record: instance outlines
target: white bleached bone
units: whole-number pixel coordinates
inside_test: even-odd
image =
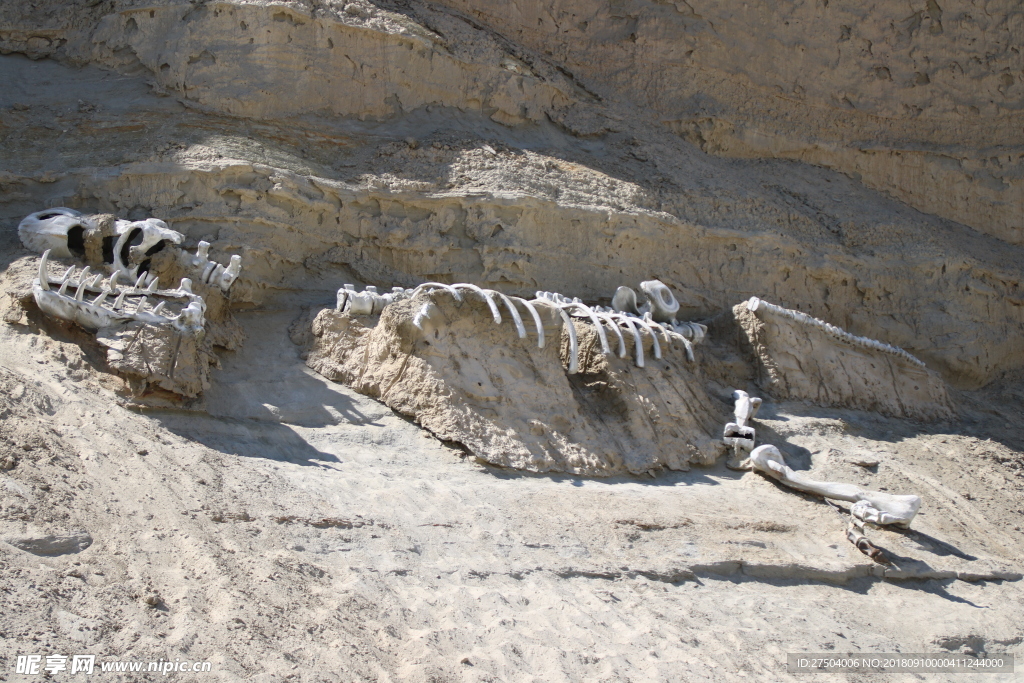
[[[205,265],[203,272],[199,280],[204,283],[209,283],[211,275],[213,274],[214,270],[218,264],[212,261],[208,261]]]
[[[618,358],[625,358],[627,354],[627,347],[619,325],[611,314],[602,311],[598,311],[597,314],[601,321],[605,324],[616,334],[619,344]]]
[[[39,262],[37,280],[39,283],[42,290],[46,291],[50,291],[49,283],[48,268],[47,270],[48,260],[51,250],[48,249],[43,252]],[[64,279],[67,280],[67,274]]]
[[[576,331],[571,319],[565,309],[545,300],[543,303],[555,306],[563,320],[563,322],[569,336],[570,342],[570,356],[568,374],[574,374],[578,372],[578,343]]]
[[[537,333],[538,341],[538,348],[544,348],[545,344],[545,337],[543,324],[539,315],[534,306],[531,302],[519,297],[510,297],[513,301],[523,304],[525,308],[529,311],[534,321]]]
[[[25,246],[38,252],[49,251],[51,257],[81,257],[91,266],[109,265],[133,281],[145,276],[139,287],[148,286],[157,274],[147,273],[153,256],[166,246],[178,250],[177,259],[179,264],[189,270],[205,284],[217,286],[226,293],[239,276],[241,269],[241,257],[233,254],[227,266],[209,260],[210,243],[201,241],[194,256],[180,248],[184,238],[182,234],[169,228],[164,221],[152,217],[137,221],[119,220],[103,215],[84,215],[72,209],[59,207],[29,214],[19,225],[19,234]],[[111,247],[107,248],[108,240],[113,240]]]
[[[829,498],[853,503],[850,512],[854,518],[877,525],[892,525],[907,529],[921,507],[921,498],[915,495],[897,495],[863,489],[855,485],[813,480],[787,466],[781,452],[774,446],[765,444],[756,448],[751,452],[750,461],[752,467],[792,488]]]
[[[864,337],[856,336],[838,327],[812,317],[802,312],[784,308],[764,301],[756,297],[752,297],[747,303],[747,309],[759,317],[768,314],[772,314],[818,328],[835,338],[839,340],[853,345],[889,353],[920,367],[926,367],[925,363],[901,348]]]
[[[501,321],[500,312],[490,293],[491,290],[484,290],[477,285],[466,283],[456,283],[451,286],[455,289],[466,289],[475,292],[484,298],[488,305],[495,323],[500,325]]]
[[[444,290],[461,303],[465,292],[471,292],[484,299],[496,324],[503,322],[498,299],[504,303],[516,327],[519,338],[526,338],[527,331],[518,305],[524,306],[534,320],[539,349],[545,345],[543,322],[535,306],[545,304],[557,308],[564,323],[571,325],[573,318],[585,320],[594,326],[603,353],[613,354],[605,327],[610,327],[618,339],[618,355],[625,358],[627,350],[623,327],[630,332],[634,341],[636,366],[644,367],[644,334],[651,336],[653,356],[658,359],[662,358],[662,342],[658,340],[659,332],[666,349],[671,349],[674,341],[679,341],[683,346],[688,360],[694,361],[693,345],[704,339],[707,327],[701,325],[671,320],[660,322],[652,318],[648,309],[643,316],[586,304],[577,298],[571,299],[556,292],[538,291],[535,298],[531,301],[467,283],[447,284],[428,281],[411,290],[395,286],[389,294],[378,293],[376,287],[368,286],[360,293],[349,283],[337,291],[335,309],[355,315],[375,315],[392,302],[425,292],[429,295]],[[661,282],[650,281],[644,283],[652,296],[657,296],[669,309],[674,298]],[[568,330],[571,352],[569,373],[577,373],[579,365],[577,332],[573,329]],[[635,300],[635,292],[624,286],[616,294],[616,304]],[[420,309],[413,318],[425,324],[427,320],[426,309]]]
[[[657,322],[662,322],[666,323],[675,321],[680,305],[669,288],[659,280],[642,281],[640,287],[647,297],[650,307],[651,316]]]
[[[230,257],[229,264],[219,278],[218,284],[223,291],[227,291],[234,283],[240,275],[242,266],[242,259],[240,255],[235,254]]]
[[[594,326],[599,338],[603,353],[611,355],[611,351],[604,328],[596,311],[583,303],[578,298],[570,299],[558,293],[542,291],[536,292],[537,300],[544,300],[561,308],[568,313],[589,319]]]
[[[225,266],[210,259],[209,255],[211,244],[206,241],[200,241],[194,255],[189,254],[183,250],[178,254],[178,262],[197,276],[200,282],[209,285],[218,287],[224,292],[228,291],[240,275],[241,269],[241,256],[236,254],[230,257],[229,265]]]
[[[140,221],[116,220],[115,227],[118,237],[113,248],[114,267],[119,270],[136,278],[138,269],[148,257],[148,253],[162,242],[180,246],[184,239],[182,234],[169,228],[165,222],[156,218],[147,218]]]
[[[517,330],[517,333],[520,339],[524,339],[527,335],[525,327],[521,316],[517,308],[508,296],[493,290],[487,290],[493,295],[495,295],[502,299],[510,313]]]
[[[413,321],[413,325],[426,334],[428,334],[438,327],[440,322],[443,318],[443,314],[438,306],[432,301],[428,300],[421,307],[414,316]]]
[[[732,395],[734,402],[734,416],[735,422],[730,422],[725,425],[723,432],[723,441],[733,449],[733,459],[727,466],[736,469],[741,469],[745,467],[744,455],[751,452],[755,446],[755,429],[747,423],[756,415],[762,403],[762,398],[750,397],[747,392],[740,390],[735,390]]]
[[[426,289],[443,289],[450,292],[457,301],[462,301],[462,297],[458,290],[452,286],[447,284],[432,282],[428,282],[417,286],[412,292],[411,297]]]
[[[85,217],[78,211],[64,207],[58,207],[33,213],[25,217],[18,226],[19,237],[26,248],[38,252],[48,251],[53,258],[68,258],[72,256],[68,243],[68,233],[73,228],[80,227],[84,228],[88,225]]]
[[[618,323],[626,325],[632,334],[634,340],[635,356],[635,365],[641,368],[645,367],[645,362],[642,337],[640,332],[635,322],[640,319],[622,314],[615,316]]]
[[[621,313],[626,313],[638,316],[641,314],[638,304],[637,293],[632,289],[625,286],[618,287],[611,300],[611,305],[614,310]]]
[[[32,292],[37,305],[43,312],[78,324],[92,330],[135,320],[157,325],[172,324],[182,330],[196,331],[204,325],[205,303],[200,297],[183,290],[161,290],[151,287],[145,290],[123,288],[111,304],[107,299],[116,289],[117,270],[105,285],[101,285],[102,273],[89,278],[89,267],[84,268],[78,277],[74,294],[67,294],[68,286],[73,281],[67,272],[60,278],[50,278],[48,271],[50,251],[46,250],[41,257],[37,277],[33,283]],[[157,297],[161,302],[151,311],[144,310],[149,297]],[[177,316],[163,314],[169,302],[179,309]],[[61,288],[55,292],[52,287],[59,283]]]
[[[655,333],[652,327],[648,322],[641,318],[637,318],[632,321],[644,328],[652,336],[653,352],[655,359],[661,359],[662,357],[661,349]]]
[[[198,243],[195,257],[198,262],[204,262],[209,260],[209,255],[210,243],[206,241],[201,241]]]

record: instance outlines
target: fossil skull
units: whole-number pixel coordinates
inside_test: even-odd
[[[125,275],[134,277],[148,269],[147,260],[169,244],[180,245],[184,238],[182,234],[170,229],[164,221],[154,218],[137,221],[118,220],[115,227],[118,236],[112,254],[114,267]]]
[[[41,253],[48,250],[54,258],[79,257],[93,267],[109,265],[126,277],[134,278],[148,270],[148,259],[167,245],[180,245],[184,238],[182,234],[170,229],[164,221],[154,218],[139,221],[117,220],[109,214],[85,215],[73,209],[59,207],[29,214],[19,225],[19,237],[27,248]]]
[[[106,266],[127,280],[135,281],[140,275],[145,275],[145,286],[157,277],[167,280],[184,275],[200,283],[217,287],[224,293],[229,290],[241,273],[241,255],[231,255],[228,266],[209,259],[210,243],[200,241],[195,256],[180,249],[185,237],[171,228],[163,221],[153,217],[138,221],[120,220],[109,214],[84,215],[74,209],[59,207],[30,214],[19,224],[19,236],[26,247],[39,253],[48,252],[54,258],[79,257],[95,270]],[[173,251],[157,255],[168,247],[174,247]]]
[[[63,258],[85,255],[84,240],[86,230],[91,229],[90,221],[79,212],[65,207],[58,207],[33,213],[23,219],[18,228],[20,239],[27,248],[40,253],[48,250],[54,257]]]

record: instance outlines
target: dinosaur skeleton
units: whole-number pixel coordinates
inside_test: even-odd
[[[878,525],[892,525],[907,529],[921,506],[921,498],[915,495],[897,495],[863,489],[855,485],[813,480],[787,466],[781,452],[774,446],[766,444],[755,448],[750,456],[752,468],[764,473],[792,488],[829,498],[853,503],[850,510],[851,515],[860,521]]]
[[[157,325],[170,325],[181,331],[197,331],[203,328],[206,305],[202,297],[192,293],[191,280],[183,278],[176,290],[158,289],[158,278],[147,279],[145,275],[140,275],[134,283],[123,287],[118,284],[121,271],[117,270],[106,280],[102,273],[92,274],[89,265],[82,268],[76,276],[74,266],[68,268],[61,277],[52,277],[48,271],[50,251],[46,250],[40,258],[37,278],[32,287],[33,296],[41,311],[74,322],[87,329],[96,330],[120,323],[139,321]]]
[[[240,337],[227,306],[228,292],[241,273],[241,256],[233,255],[226,266],[209,259],[210,243],[201,241],[194,254],[180,248],[185,237],[154,217],[138,221],[119,220],[111,214],[86,215],[64,207],[35,212],[21,221],[18,234],[26,247],[42,252],[31,290],[36,305],[44,314],[74,323],[96,334],[96,341],[106,349],[108,367],[124,377],[137,395],[154,386],[185,397],[195,397],[207,387],[213,345],[229,347]],[[50,273],[53,258],[79,258],[83,263],[69,266],[62,274]],[[161,288],[161,282],[179,282],[176,288]]]
[[[19,236],[26,247],[38,252],[48,251],[50,256],[57,258],[81,257],[93,268],[107,266],[120,273],[125,280],[135,281],[144,275],[143,285],[148,286],[159,274],[149,272],[153,256],[169,246],[179,249],[177,260],[179,265],[193,275],[192,280],[216,286],[226,293],[241,272],[241,256],[232,255],[228,266],[209,260],[209,242],[201,241],[194,256],[179,248],[184,239],[182,234],[169,228],[164,221],[151,217],[140,221],[119,220],[107,214],[86,215],[65,206],[29,214],[19,225]]]
[[[579,371],[578,340],[573,318],[589,321],[595,328],[603,353],[613,354],[607,331],[612,331],[618,343],[617,355],[624,359],[629,352],[623,331],[633,338],[636,366],[645,367],[644,336],[650,336],[654,358],[662,359],[662,347],[657,336],[660,332],[667,349],[677,341],[683,345],[688,360],[694,361],[693,346],[704,338],[707,327],[698,323],[667,321],[658,323],[647,313],[640,315],[599,306],[589,306],[577,298],[571,299],[555,292],[537,291],[535,299],[529,300],[466,283],[449,284],[428,282],[411,289],[395,287],[389,293],[380,293],[375,286],[367,286],[360,293],[352,284],[345,284],[337,293],[336,309],[355,315],[378,315],[388,304],[426,292],[429,297],[444,291],[460,302],[467,293],[481,298],[486,302],[496,325],[502,322],[502,308],[506,309],[516,328],[520,339],[526,338],[528,333],[522,312],[529,313],[537,339],[538,348],[545,348],[545,332],[537,306],[557,309],[569,337],[570,346],[569,375]],[[439,310],[430,302],[426,302],[414,317],[414,324],[421,328],[430,323]],[[670,298],[672,293],[658,281],[651,281],[664,288]]]
[[[796,311],[772,304],[753,296],[747,303],[747,309],[761,317],[767,314],[781,316],[808,325],[822,329],[828,334],[839,340],[855,346],[859,346],[891,354],[920,367],[925,367],[925,363],[901,348],[868,338],[854,335],[838,327],[808,315],[800,311]]]
[[[846,534],[849,541],[874,561],[885,564],[891,563],[881,550],[872,544],[865,534],[864,524],[891,525],[907,529],[920,508],[921,500],[917,495],[897,495],[867,490],[854,485],[813,480],[787,466],[778,447],[768,444],[755,447],[755,430],[748,423],[756,414],[762,403],[760,398],[751,397],[744,390],[733,391],[735,422],[728,423],[724,428],[723,441],[734,449],[734,458],[726,465],[733,469],[753,469],[779,481],[788,487],[833,499],[851,502],[850,521]]]
[[[755,429],[747,424],[756,414],[762,403],[762,399],[751,397],[746,391],[738,390],[733,392],[735,422],[726,423],[723,432],[723,441],[733,448],[733,460],[729,463],[729,467],[736,467],[746,453],[750,453],[755,447]]]
[[[793,470],[787,465],[779,449],[772,445],[766,444],[756,448],[751,452],[749,460],[753,470],[761,472],[791,488],[828,498],[852,503],[850,509],[851,521],[846,533],[848,539],[864,554],[881,563],[890,563],[880,549],[871,544],[864,532],[865,523],[881,526],[888,525],[907,529],[921,507],[921,498],[915,495],[897,495],[863,489],[855,485],[813,480],[801,473]]]

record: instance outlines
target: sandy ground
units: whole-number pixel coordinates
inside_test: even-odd
[[[2,476],[3,532],[27,550],[0,543],[3,680],[33,680],[12,673],[15,654],[94,653],[101,660],[209,660],[212,674],[169,674],[181,680],[350,681],[810,680],[785,673],[788,652],[1024,652],[1024,586],[1021,581],[928,579],[929,572],[1020,572],[1024,536],[1019,527],[1024,499],[1019,454],[988,438],[982,412],[962,424],[925,426],[849,411],[825,411],[801,404],[765,405],[760,429],[804,466],[839,479],[921,494],[926,503],[912,533],[871,532],[911,578],[885,578],[844,539],[845,516],[828,504],[784,490],[759,475],[714,468],[642,479],[529,476],[482,466],[376,403],[317,377],[305,368],[286,331],[301,302],[292,301],[241,315],[250,340],[237,354],[226,354],[204,404],[191,411],[125,409],[75,346],[7,324],[1,329],[4,451],[18,463]],[[89,535],[86,549],[57,556],[39,556],[41,537]],[[870,450],[882,460],[870,471],[845,460]],[[906,674],[890,680],[961,680],[955,676]],[[835,675],[812,680],[877,680],[877,676]],[[970,680],[1020,680],[1019,673]],[[103,680],[143,680],[108,672]]]

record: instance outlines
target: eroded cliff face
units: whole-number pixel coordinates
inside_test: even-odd
[[[664,124],[710,153],[733,157],[794,159],[839,170],[922,211],[949,218],[1013,243],[1023,242],[1024,156],[1022,137],[1024,86],[1020,37],[1024,22],[1018,3],[920,0],[899,3],[755,2],[624,0],[606,3],[582,0],[489,3],[476,0],[441,0],[491,28],[557,61],[604,98],[627,100],[652,109]]]
[[[690,317],[708,316],[755,295],[806,311],[852,332],[906,347],[959,387],[977,387],[1024,363],[1018,229],[1019,58],[1012,45],[1019,17],[1011,8],[849,8],[807,3],[780,9],[758,4],[544,3],[493,6],[449,3],[180,3],[5,6],[0,12],[0,48],[5,76],[3,215],[8,224],[45,204],[125,215],[160,215],[194,241],[211,240],[215,253],[243,252],[247,264],[237,299],[259,301],[284,288],[335,288],[346,278],[387,286],[433,279],[470,281],[519,295],[543,288],[601,300],[620,284],[658,277],[676,291]]]

